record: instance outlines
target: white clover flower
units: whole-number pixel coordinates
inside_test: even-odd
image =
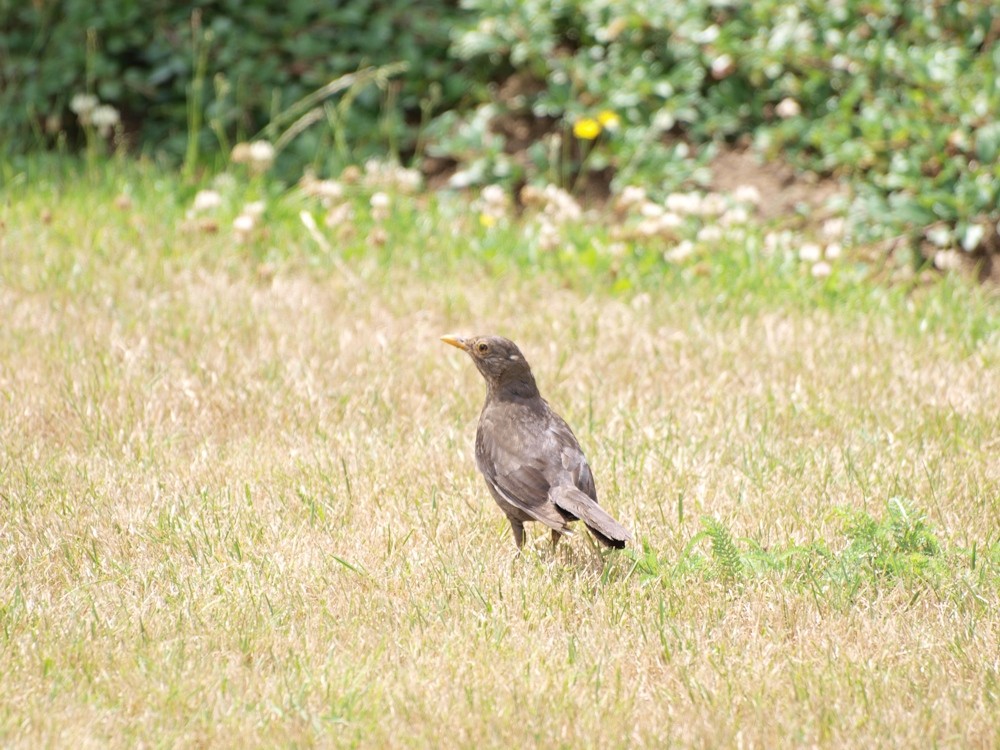
[[[545,203],[544,213],[558,223],[577,220],[582,217],[582,210],[576,200],[566,191],[555,185],[549,184],[542,191],[542,197]]]
[[[260,217],[266,211],[266,203],[263,201],[255,201],[245,205],[242,214],[256,218]]]
[[[247,151],[248,162],[258,171],[264,171],[272,165],[275,158],[276,152],[274,147],[270,142],[263,140],[250,142]]]
[[[272,162],[275,156],[275,150],[273,145],[269,141],[259,140],[250,143],[248,154],[251,161],[258,162]]]
[[[361,180],[362,176],[361,170],[356,165],[352,164],[344,168],[339,176],[340,181],[347,185],[352,185],[356,184]]]
[[[372,218],[376,221],[382,221],[389,216],[390,198],[385,192],[376,192],[371,196],[370,201],[371,212]]]
[[[686,209],[687,206],[686,195],[679,193],[669,193],[664,202],[667,209],[673,212],[688,213]]]
[[[720,218],[720,223],[724,226],[730,226],[740,224],[746,224],[749,220],[749,212],[742,206],[736,206],[726,211]]]
[[[647,196],[645,189],[639,186],[629,185],[624,188],[616,201],[616,205],[619,210],[626,211],[638,205],[645,203]]]
[[[491,184],[484,187],[481,192],[481,199],[485,205],[495,207],[502,207],[506,205],[507,199],[506,191],[500,186],[495,184]]]
[[[235,239],[239,242],[243,242],[247,240],[255,229],[256,223],[256,217],[246,214],[242,214],[233,219],[233,230]]]
[[[349,203],[344,203],[331,208],[327,214],[324,222],[327,227],[332,228],[352,222],[354,218],[354,211],[353,206]]]
[[[842,246],[838,243],[834,242],[827,245],[824,252],[826,259],[831,260],[835,260],[841,257],[842,253]]]
[[[942,225],[938,225],[927,230],[925,236],[931,243],[940,248],[945,248],[951,246],[954,240],[951,230],[947,227]]]
[[[480,210],[479,219],[481,225],[488,228],[494,225],[506,215],[509,202],[506,191],[500,185],[493,184],[485,186],[482,190],[478,201]]]
[[[732,74],[736,68],[735,62],[731,55],[727,54],[723,54],[713,59],[710,69],[713,78],[717,80],[721,80]]]
[[[961,269],[961,254],[953,250],[940,250],[935,253],[933,259],[933,264],[938,270],[945,271],[953,271]]]
[[[544,250],[555,250],[561,245],[561,235],[558,228],[552,223],[548,221],[542,221],[539,228],[539,246]]]
[[[683,240],[674,247],[664,253],[664,258],[667,262],[678,263],[685,261],[694,254],[695,246],[690,240]]]
[[[627,205],[635,205],[645,201],[647,194],[645,189],[642,186],[628,185],[623,190],[619,199]]]
[[[640,208],[640,215],[646,218],[656,218],[663,215],[665,211],[664,207],[655,203],[647,201]]]
[[[364,165],[363,183],[370,188],[392,188],[400,192],[413,193],[420,188],[422,181],[422,176],[418,170],[404,168],[396,164],[383,162],[377,159],[373,158],[366,161]]]
[[[721,214],[726,208],[726,200],[724,196],[718,193],[709,193],[702,198],[699,207],[698,213],[703,216],[715,216]]]
[[[345,193],[345,188],[341,182],[330,179],[318,180],[313,173],[307,171],[299,181],[299,187],[306,196],[318,198],[323,205],[328,207],[342,199]]]
[[[240,164],[247,163],[251,160],[250,153],[250,144],[244,142],[235,143],[230,155],[230,159],[233,163]]]
[[[832,268],[830,264],[824,261],[819,261],[814,264],[811,269],[811,275],[816,278],[825,278],[831,275],[832,271]]]
[[[534,185],[528,184],[521,189],[519,196],[522,203],[527,207],[539,207],[544,205],[544,198],[541,190]]]
[[[722,229],[716,225],[708,225],[701,228],[696,235],[696,241],[703,243],[712,243],[717,242],[722,239],[723,235]]]
[[[325,179],[313,183],[308,191],[308,194],[318,197],[326,201],[333,201],[341,199],[344,194],[344,187],[340,182],[329,179]]]
[[[775,107],[775,112],[781,119],[787,119],[795,117],[801,114],[801,107],[797,101],[791,98],[785,98]]]
[[[669,233],[683,226],[685,220],[680,216],[671,212],[667,212],[656,218],[656,223],[660,231]]]
[[[245,214],[241,214],[234,219],[233,224],[233,230],[239,234],[247,234],[253,231],[256,221],[253,216]]]
[[[789,230],[785,230],[780,232],[771,232],[765,235],[764,240],[764,249],[766,253],[771,254],[780,251],[788,251],[797,243],[800,238]]]
[[[98,106],[100,102],[97,97],[91,94],[83,93],[79,93],[72,96],[69,106],[71,111],[82,119],[90,115]]]
[[[422,174],[417,170],[413,169],[397,168],[394,173],[395,177],[395,184],[400,191],[407,193],[414,193],[418,191],[422,184]]]
[[[825,239],[832,240],[838,240],[843,237],[845,228],[845,220],[841,217],[834,217],[823,222],[820,229],[820,233]]]
[[[665,203],[667,209],[672,212],[682,215],[699,214],[701,210],[701,196],[697,193],[673,193],[667,196]]]
[[[195,213],[214,210],[222,205],[222,197],[220,193],[214,190],[200,190],[195,196],[193,203],[193,209]]]
[[[755,186],[743,184],[737,187],[733,193],[733,200],[738,203],[748,204],[756,206],[760,204],[761,198],[760,192]]]
[[[799,259],[804,262],[818,262],[822,257],[822,249],[817,243],[804,243],[799,250]]]
[[[657,220],[652,218],[650,218],[642,221],[636,226],[635,231],[640,237],[649,238],[658,235],[660,230]]]
[[[469,187],[475,183],[476,179],[475,173],[471,170],[457,170],[448,180],[448,187],[455,189],[463,189]]]
[[[326,179],[319,182],[317,186],[317,194],[324,198],[335,200],[342,198],[344,194],[344,187],[340,182],[330,179]]]
[[[114,106],[107,104],[101,104],[93,109],[91,115],[91,120],[94,125],[99,127],[103,126],[108,127],[112,126],[120,122],[120,115],[118,111]]]
[[[96,106],[90,114],[90,120],[91,124],[98,128],[99,133],[103,137],[107,137],[115,126],[120,125],[120,114],[116,108],[107,104]]]

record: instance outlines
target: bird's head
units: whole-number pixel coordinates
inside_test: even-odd
[[[521,395],[536,395],[537,391],[528,363],[515,343],[503,337],[488,335],[465,337],[449,335],[440,339],[446,343],[463,350],[469,355],[486,381],[491,391],[512,390]]]

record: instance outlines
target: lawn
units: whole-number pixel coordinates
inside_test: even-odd
[[[227,187],[216,213],[188,214],[195,190],[153,166],[110,164],[68,175],[39,166],[5,174],[6,196],[0,209],[0,572],[0,743],[6,747],[269,746],[452,747],[997,747],[1000,734],[1000,299],[954,276],[898,284],[872,278],[850,254],[817,279],[807,266],[725,237],[681,264],[618,239],[610,213],[570,220],[562,248],[541,252],[530,215],[486,219],[464,196],[389,194],[385,207],[358,186],[348,197],[352,215],[328,227],[314,198],[255,180]],[[466,357],[438,340],[452,333],[501,333],[516,340],[533,366],[542,394],[571,423],[593,467],[601,503],[634,533],[636,543],[622,552],[600,550],[583,531],[553,550],[545,530],[531,527],[521,556],[474,463],[473,440],[485,386]],[[231,224],[245,198],[266,200],[263,213],[237,231]]]

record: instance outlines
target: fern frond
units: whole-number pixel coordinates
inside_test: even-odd
[[[702,521],[705,532],[712,542],[712,554],[716,565],[722,575],[729,578],[739,578],[744,571],[742,558],[730,532],[720,521],[706,517]]]

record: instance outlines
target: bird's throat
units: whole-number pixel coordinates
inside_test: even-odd
[[[503,400],[526,399],[536,398],[540,396],[535,380],[530,371],[523,371],[509,376],[501,376],[497,381],[489,383],[489,398]]]

